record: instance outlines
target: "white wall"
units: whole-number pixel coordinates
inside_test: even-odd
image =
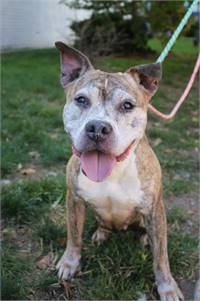
[[[60,40],[65,41],[68,43],[72,42],[75,37],[69,27],[70,23],[74,20],[79,19],[77,20],[83,19],[89,15],[89,12],[78,10],[72,10],[70,9],[58,0],[1,0],[1,49],[5,51],[5,50],[25,48],[40,48],[53,47],[55,41]]]

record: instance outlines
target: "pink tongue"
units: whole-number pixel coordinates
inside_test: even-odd
[[[109,155],[96,151],[92,151],[84,153],[81,156],[81,165],[83,170],[89,179],[96,182],[100,182],[104,180],[106,177],[110,175],[116,163],[116,159],[115,156]]]

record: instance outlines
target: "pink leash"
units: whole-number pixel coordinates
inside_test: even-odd
[[[200,67],[200,53],[197,58],[197,59],[193,72],[187,85],[185,89],[185,90],[180,98],[173,109],[172,110],[170,114],[165,114],[156,109],[153,105],[149,104],[148,107],[150,111],[162,119],[169,121],[170,120],[174,117],[182,104],[185,100],[189,93],[191,89],[198,71]]]

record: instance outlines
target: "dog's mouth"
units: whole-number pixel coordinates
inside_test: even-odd
[[[133,141],[121,155],[117,156],[110,154],[109,154],[95,150],[80,153],[74,146],[72,149],[74,154],[80,157],[81,163],[81,167],[83,171],[84,174],[91,180],[95,182],[101,182],[105,180],[112,172],[113,168],[115,167],[116,163],[122,161],[126,159],[129,153],[132,146],[135,141]]]
[[[115,156],[108,154],[107,154],[94,150],[95,151],[91,151],[84,153],[82,153],[80,158],[81,160],[81,166],[86,176],[91,180],[97,182],[101,182],[108,177],[111,173],[117,161]]]

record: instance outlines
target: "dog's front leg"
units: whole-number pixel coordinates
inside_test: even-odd
[[[74,196],[70,190],[69,191],[67,197],[67,245],[66,250],[57,265],[58,275],[61,280],[68,280],[74,276],[77,271],[79,271],[80,267],[81,250],[82,242],[82,236],[85,214],[85,207],[83,201]]]
[[[171,274],[169,264],[167,248],[167,228],[165,211],[164,206],[162,199],[161,199],[154,203],[151,213],[147,216],[145,220],[147,232],[151,245],[153,253],[153,259],[154,271],[159,294],[162,301],[176,301],[183,300],[184,298],[174,279]]]

